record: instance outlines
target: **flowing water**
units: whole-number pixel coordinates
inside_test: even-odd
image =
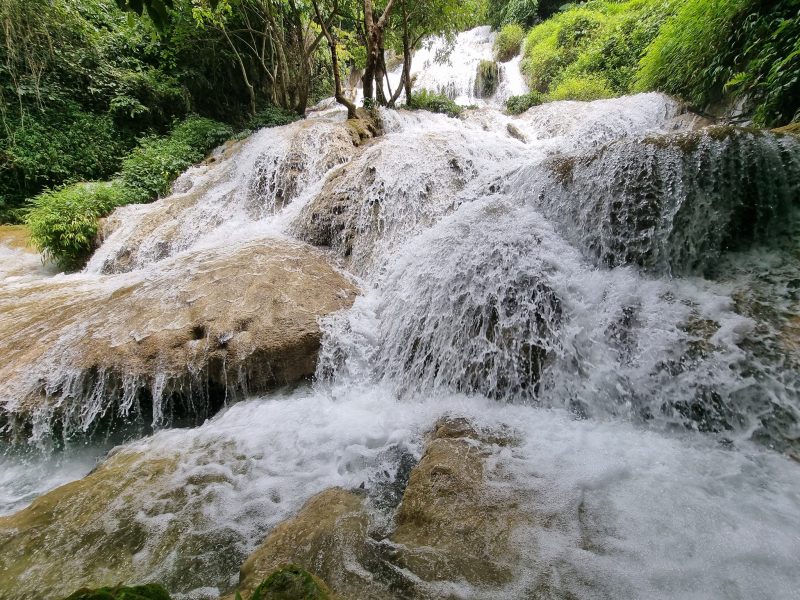
[[[199,256],[238,260],[241,250],[278,240],[316,244],[358,281],[361,292],[352,307],[323,319],[323,346],[314,385],[235,402],[197,428],[165,429],[125,446],[141,456],[178,458],[178,469],[132,509],[116,501],[95,510],[102,524],[131,519],[147,535],[132,567],[138,578],[162,581],[182,598],[210,598],[236,582],[236,569],[269,530],[312,495],[333,485],[374,489],[396,476],[403,456],[420,457],[423,435],[441,415],[466,416],[483,427],[511,427],[521,443],[494,456],[525,509],[548,517],[520,529],[518,543],[524,558],[509,586],[489,592],[446,581],[430,595],[472,598],[522,598],[545,572],[558,598],[793,598],[800,587],[800,464],[800,253],[796,244],[800,185],[800,140],[786,136],[725,129],[691,131],[678,103],[656,93],[590,103],[552,102],[512,119],[490,105],[469,111],[462,121],[428,113],[383,111],[384,136],[354,150],[340,110],[321,111],[300,123],[259,132],[178,179],[174,195],[150,205],[120,208],[109,221],[104,242],[82,274],[50,276],[31,264],[19,271],[3,266],[3,307],[28,294],[43,300],[4,312],[4,319],[34,320],[43,302],[76,295],[98,315],[92,328],[114,327],[115,297],[129,286],[146,284],[154,294],[194,273]],[[1,460],[0,511],[12,512],[49,487],[83,475],[113,440],[68,443],[121,407],[112,404],[100,383],[64,386],[75,379],[76,334],[85,328],[85,311],[55,333],[28,374],[8,376],[2,386],[6,409],[12,412],[44,390],[57,390],[21,431],[35,447],[55,429],[67,448],[48,455],[15,449]],[[492,49],[487,28],[459,35],[448,65],[431,66],[416,83],[444,90],[470,104],[475,64]],[[158,428],[170,423],[157,406],[136,418]],[[66,406],[95,406],[80,419],[58,420]],[[416,56],[415,65],[434,56],[441,41]],[[64,554],[81,556],[81,549],[60,540]],[[162,545],[184,532],[168,553]]]

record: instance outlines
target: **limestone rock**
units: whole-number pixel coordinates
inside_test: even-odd
[[[16,514],[0,518],[0,599],[5,600],[18,600],[62,598],[77,589],[110,586],[135,579],[135,555],[146,542],[146,530],[136,514],[141,505],[136,498],[145,494],[157,497],[163,489],[163,485],[176,468],[176,462],[169,458],[153,458],[146,460],[138,453],[120,451],[85,478],[60,487],[38,498],[29,506]],[[113,504],[119,508],[112,523],[99,518],[106,507]]]
[[[250,556],[241,569],[239,590],[244,600],[249,599],[253,591],[268,575],[282,564],[296,563],[322,579],[344,598],[374,599],[384,598],[379,587],[374,585],[363,568],[356,566],[364,561],[367,550],[368,515],[362,504],[362,497],[339,488],[331,488],[311,498],[294,518],[281,524],[272,531],[261,546]]]
[[[515,440],[504,432],[480,432],[464,419],[445,419],[437,424],[420,462],[413,470],[396,517],[396,530],[387,537],[381,538],[378,531],[372,529],[368,501],[356,494],[337,488],[327,490],[310,499],[296,517],[277,526],[241,568],[240,589],[247,600],[255,587],[270,571],[287,562],[296,563],[326,581],[341,598],[365,600],[399,598],[421,600],[436,597],[452,597],[437,591],[437,585],[466,584],[475,590],[486,590],[486,595],[469,596],[492,598],[491,591],[509,583],[521,557],[510,540],[516,528],[530,522],[531,516],[521,509],[513,495],[492,486],[490,480],[497,475],[487,464],[487,459],[499,445],[513,444]]]
[[[204,418],[228,399],[291,383],[313,374],[320,341],[319,317],[351,305],[357,291],[352,283],[328,264],[323,255],[306,245],[274,239],[266,239],[232,248],[215,248],[183,255],[161,262],[158,268],[130,275],[46,280],[0,290],[0,351],[5,359],[0,367],[0,422],[5,414],[7,427],[26,437],[32,432],[25,427],[36,414],[43,425],[59,418],[67,429],[87,426],[93,419],[116,410],[123,415],[137,405],[151,405],[153,423],[159,425],[180,400],[195,402],[188,415]]]

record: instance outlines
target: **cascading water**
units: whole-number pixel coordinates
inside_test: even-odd
[[[799,256],[795,242],[800,144],[792,137],[734,131],[686,131],[679,104],[659,94],[587,103],[553,102],[513,119],[485,106],[459,120],[426,113],[382,112],[385,135],[355,149],[340,110],[257,134],[181,177],[172,196],[149,205],[121,209],[108,220],[106,239],[83,274],[6,276],[0,300],[15,346],[48,333],[30,373],[3,382],[5,419],[33,419],[34,427],[16,429],[35,441],[57,422],[63,439],[108,417],[105,390],[83,383],[64,394],[63,380],[77,381],[87,340],[110,339],[113,350],[130,337],[189,327],[178,307],[194,306],[207,283],[200,272],[231,286],[256,271],[258,252],[281,243],[280,274],[268,285],[280,288],[296,270],[319,282],[324,276],[290,261],[293,252],[319,255],[296,240],[323,247],[330,259],[354,274],[362,292],[350,308],[326,316],[315,384],[236,402],[198,428],[164,430],[115,450],[106,468],[119,470],[119,482],[93,487],[77,482],[74,502],[60,505],[62,523],[41,524],[32,536],[39,552],[33,564],[21,563],[16,549],[25,536],[0,526],[0,581],[14,581],[14,591],[0,590],[0,599],[24,599],[37,584],[76,589],[88,580],[158,580],[181,598],[214,598],[236,584],[237,568],[268,531],[315,493],[333,486],[364,488],[376,521],[386,522],[374,497],[384,481],[399,478],[401,457],[420,458],[423,435],[441,415],[463,416],[488,429],[511,427],[520,443],[497,449],[492,459],[501,473],[493,483],[508,490],[535,519],[520,524],[514,540],[522,558],[507,583],[489,590],[462,582],[436,582],[420,597],[791,598],[799,587],[796,558],[800,551],[800,468],[785,456],[800,449]],[[11,513],[49,486],[81,473],[94,455],[75,455],[74,470],[34,482],[15,475],[23,459],[7,455],[0,484],[0,509]],[[232,352],[246,332],[216,321],[196,339],[179,340],[192,354]],[[476,47],[491,46],[483,29],[460,35]],[[80,419],[53,420],[52,414],[92,406]],[[35,455],[25,458],[46,474],[58,468]],[[455,46],[453,65],[479,60]],[[446,88],[453,79],[433,68],[432,82]],[[26,408],[51,394],[40,413]],[[287,295],[264,313],[297,299]],[[66,320],[52,305],[68,307]]]

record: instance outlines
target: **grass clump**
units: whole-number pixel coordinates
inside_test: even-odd
[[[407,105],[409,109],[424,110],[432,112],[445,114],[451,117],[457,117],[462,114],[463,108],[445,95],[424,89],[412,94],[411,98]]]
[[[495,93],[500,81],[500,72],[498,63],[493,61],[481,60],[477,67],[474,85],[474,95],[479,98],[489,98]]]
[[[505,62],[510,60],[519,54],[524,36],[524,30],[522,26],[516,23],[511,23],[502,27],[497,34],[494,44],[494,54],[497,61],[501,62]]]
[[[526,40],[522,63],[522,70],[531,88],[542,93],[550,93],[561,87],[556,97],[562,98],[567,90],[577,91],[576,79],[589,78],[591,83],[582,92],[592,88],[595,97],[602,91],[602,97],[629,93],[643,51],[657,34],[661,25],[670,13],[672,3],[653,0],[625,0],[618,2],[607,0],[596,0],[565,10],[531,29]],[[605,82],[605,86],[598,85],[599,78]],[[602,87],[611,88],[611,95]]]
[[[131,202],[135,198],[130,189],[117,180],[112,182],[78,183],[59,189],[44,192],[33,199],[25,221],[30,230],[32,243],[49,258],[63,269],[74,269],[80,267],[88,257],[93,249],[97,233],[97,219],[110,213],[114,208]]]
[[[682,97],[697,107],[704,107],[726,98],[730,100],[745,99],[756,125],[773,126],[788,123],[800,116],[800,14],[797,0],[780,0],[773,2],[758,0],[682,0],[676,13],[663,27],[642,58],[634,87],[637,91],[656,89]]]
[[[532,107],[540,105],[546,101],[545,95],[537,91],[533,91],[526,94],[515,96],[511,96],[506,102],[506,110],[509,114],[516,115],[523,113]]]
[[[681,5],[677,15],[666,22],[642,59],[636,79],[636,89],[642,90],[657,89],[681,96],[696,105],[703,106],[719,93],[730,75],[722,59],[727,53],[726,45],[739,16],[746,11],[752,0],[686,0]]]

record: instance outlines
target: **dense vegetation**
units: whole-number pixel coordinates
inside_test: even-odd
[[[366,105],[394,105],[403,98],[408,106],[456,115],[462,110],[445,97],[412,88],[411,56],[428,35],[451,35],[484,21],[499,29],[495,47],[496,59],[503,62],[522,52],[521,66],[532,92],[509,100],[507,107],[513,114],[550,100],[590,100],[655,89],[679,96],[701,111],[736,104],[760,126],[782,126],[798,119],[800,97],[800,0],[592,0],[564,5],[562,0],[65,0],[0,0],[0,222],[28,221],[33,230],[33,241],[65,267],[74,269],[86,258],[96,229],[95,218],[124,203],[149,201],[166,192],[173,177],[224,138],[240,131],[292,121],[317,99],[333,95],[358,118],[343,81],[360,77]],[[486,61],[476,82],[476,95],[491,96],[498,82],[497,64]],[[388,50],[402,63],[402,78],[395,90],[384,88]]]
[[[751,115],[758,126],[782,125],[797,119],[800,108],[800,0],[592,0],[571,6],[531,28],[525,39],[522,69],[533,91],[531,95],[511,99],[508,109],[513,113],[543,101],[564,99],[589,100],[640,91],[659,90],[683,98],[699,111],[716,105],[741,103],[745,113]]]

